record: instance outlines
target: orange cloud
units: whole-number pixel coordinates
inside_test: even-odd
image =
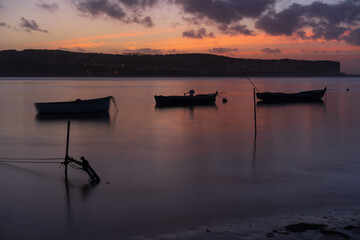
[[[168,32],[169,28],[165,29],[159,29],[150,31],[140,32],[129,32],[112,34],[104,35],[91,36],[79,38],[70,39],[58,41],[44,42],[35,43],[26,45],[25,47],[36,48],[40,47],[45,48],[50,48],[54,49],[59,48],[69,48],[69,46],[73,46],[80,47],[77,45],[82,45],[82,48],[88,47],[92,47],[101,45],[105,45],[106,43],[104,40],[114,39],[121,38],[138,37],[147,35],[151,35],[158,34],[164,32]],[[95,40],[101,40],[101,42],[96,43]]]
[[[234,48],[238,48],[253,53],[259,51],[256,53],[261,53],[261,51],[264,47],[275,46],[278,48],[284,47],[287,48],[292,44],[299,44],[308,42],[308,41],[299,39],[291,38],[287,38],[275,36],[271,36],[264,34],[259,34],[254,36],[243,36],[245,35],[238,36],[220,35],[216,35],[216,38],[192,39],[185,38],[179,37],[156,40],[152,42],[148,41],[141,44],[143,48],[144,46],[157,48],[164,49],[175,49],[187,51],[195,51],[209,49],[216,47]]]
[[[96,47],[99,46],[105,45],[105,42],[103,41],[99,42],[87,41],[85,42],[80,42],[67,44],[61,45],[61,48],[83,48],[83,49]]]

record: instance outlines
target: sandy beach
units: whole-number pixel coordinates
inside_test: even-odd
[[[143,236],[139,236],[133,239],[142,240],[219,240],[231,240],[229,239],[254,240],[276,239],[285,240],[321,240],[328,239],[332,240],[345,239],[360,239],[360,211],[347,211],[332,209],[332,210],[321,212],[317,212],[313,214],[293,214],[291,213],[287,215],[264,218],[258,218],[229,222],[221,224],[217,224],[198,226],[190,226],[186,228],[171,232],[163,233],[154,233]]]

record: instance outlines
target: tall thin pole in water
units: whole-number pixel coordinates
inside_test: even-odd
[[[68,121],[67,128],[67,134],[66,149],[65,162],[64,160],[65,170],[65,176],[67,179],[67,170],[69,159],[68,150],[69,152],[69,142],[70,126],[70,121]]]
[[[255,131],[255,135],[257,132],[257,123],[256,108],[256,92],[255,94],[256,89],[254,87],[253,91],[253,95],[254,109],[254,115]]]

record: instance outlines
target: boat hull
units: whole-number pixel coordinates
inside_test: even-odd
[[[107,112],[109,109],[111,96],[107,97],[94,99],[82,100],[63,102],[54,102],[36,103],[34,104],[36,109],[38,113],[42,114],[53,113],[51,114],[58,113],[56,114],[69,113],[92,113]]]
[[[214,105],[215,103],[217,94],[215,93],[213,94],[204,94],[192,96],[166,96],[158,95],[154,96],[156,103],[157,106],[186,106],[207,105]]]
[[[306,91],[295,93],[282,93],[278,92],[272,93],[274,92],[268,92],[256,93],[257,99],[261,100],[264,102],[312,102],[321,100],[321,99],[324,95],[326,91],[326,87],[325,89],[319,90]]]

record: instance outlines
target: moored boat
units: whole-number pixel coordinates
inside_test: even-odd
[[[195,91],[191,90],[189,95],[188,96],[186,92],[183,96],[172,95],[174,96],[168,96],[156,95],[154,96],[156,103],[157,106],[186,106],[205,105],[214,105],[216,100],[216,97],[218,94],[217,90],[215,93],[207,94],[203,94],[193,95]]]
[[[34,103],[37,112],[41,114],[46,113],[92,113],[107,112],[109,109],[111,99],[115,102],[114,98],[111,96],[107,97],[83,100],[79,99],[74,101],[58,102],[50,102]]]
[[[260,92],[256,93],[256,95],[257,99],[261,100],[264,102],[306,102],[319,101],[324,95],[326,91],[326,86],[324,89],[318,90],[304,91],[296,93],[292,93],[272,92]]]

